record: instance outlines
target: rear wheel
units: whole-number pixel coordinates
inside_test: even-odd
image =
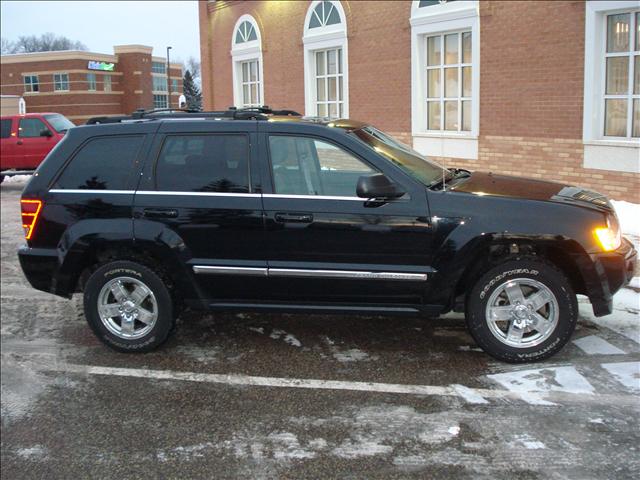
[[[470,332],[476,341],[483,350],[497,359],[513,363],[541,360],[550,357],[562,348],[570,338],[575,328],[578,313],[576,297],[566,277],[553,266],[536,260],[518,260],[507,262],[491,269],[478,280],[468,296],[466,318]]]
[[[155,349],[166,340],[174,324],[173,304],[169,291],[160,277],[154,272],[146,267],[131,261],[115,261],[101,267],[90,276],[85,286],[84,295],[84,308],[87,321],[98,338],[111,348],[124,352],[146,352]]]

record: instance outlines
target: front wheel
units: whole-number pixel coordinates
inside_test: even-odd
[[[540,360],[550,357],[561,349],[571,337],[577,321],[578,309],[576,297],[566,277],[552,265],[535,260],[517,260],[504,263],[489,270],[477,281],[467,298],[466,320],[471,334],[482,349],[495,358],[512,363],[520,363]]]
[[[173,305],[170,293],[160,276],[145,266],[129,261],[114,261],[99,268],[89,277],[84,290],[84,306],[85,316],[90,326],[98,338],[109,347],[122,352],[146,352],[155,349],[166,340],[174,325]]]

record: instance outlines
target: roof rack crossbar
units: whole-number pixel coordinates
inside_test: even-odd
[[[176,109],[166,108],[149,110],[139,109],[127,116],[116,116],[110,117],[102,116],[90,118],[85,124],[89,125],[115,123],[160,119],[167,118],[189,118],[194,115],[200,118],[220,118],[240,120],[266,120],[271,116],[275,115],[280,116],[302,116],[294,110],[274,110],[266,106],[257,106],[242,108],[230,107],[226,110],[222,111],[202,111],[191,109]]]

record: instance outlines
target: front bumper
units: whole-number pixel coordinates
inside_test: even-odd
[[[632,244],[627,239],[623,238],[621,247],[615,251],[590,254],[587,260],[580,265],[587,294],[592,304],[594,315],[598,317],[611,314],[613,310],[613,295],[629,283],[633,276],[637,259],[637,252]]]

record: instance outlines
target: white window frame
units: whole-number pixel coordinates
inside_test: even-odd
[[[591,1],[585,3],[585,42],[583,130],[584,155],[583,166],[587,168],[636,173],[640,173],[640,138],[618,137],[604,136],[604,104],[606,73],[606,41],[607,15],[635,11],[639,10],[639,3],[635,1]],[[630,69],[628,76],[632,77]]]
[[[412,133],[414,148],[423,155],[478,160],[478,143],[480,116],[480,51],[479,2],[475,0],[448,2],[419,9],[419,1],[415,0],[412,3],[410,23],[411,27],[411,63]],[[442,34],[470,32],[472,36],[472,60],[470,65],[472,69],[472,92],[471,131],[436,131],[427,129],[427,92],[426,37]],[[444,82],[440,87],[444,89]]]
[[[89,72],[91,73],[87,73],[87,87],[88,91],[96,91],[97,89],[97,77],[95,73]]]
[[[152,92],[155,94],[167,94],[168,92],[168,82],[166,76],[167,75],[159,74],[152,74]],[[161,86],[165,87],[162,89],[156,89],[156,83],[155,79],[160,79],[166,84]]]
[[[343,118],[349,118],[349,74],[347,24],[345,11],[340,1],[331,1],[340,16],[340,23],[313,28],[308,28],[314,10],[321,1],[317,0],[311,2],[306,13],[303,33],[304,59],[304,81],[305,103],[305,116],[317,116],[317,103],[315,51],[340,48],[342,50],[343,104]]]
[[[35,94],[39,93],[40,88],[39,76],[36,74],[23,74],[23,79],[24,93]],[[39,85],[38,86],[38,90],[33,90],[33,86],[34,84],[33,80],[35,77],[35,84]],[[27,78],[31,78],[30,79],[29,83],[25,82]],[[27,90],[27,85],[29,85],[30,90]]]
[[[152,61],[151,70],[152,74],[159,74],[166,75],[167,71],[167,66],[165,62],[161,61]],[[157,71],[153,69],[158,65],[162,65],[162,67],[161,71]]]
[[[111,92],[112,90],[112,79],[111,75],[104,75],[103,78],[103,90],[106,92]]]
[[[242,87],[242,63],[249,61],[258,61],[259,88],[260,104],[266,105],[264,90],[264,76],[261,32],[254,17],[248,14],[243,14],[237,21],[232,32],[231,45],[232,67],[232,77],[234,105],[238,108],[243,108],[244,102]],[[236,44],[235,40],[238,29],[245,21],[251,23],[256,33],[257,39],[250,41]]]
[[[53,74],[53,88],[54,92],[63,92],[70,91],[70,85],[69,76],[68,72],[57,72]],[[64,76],[62,75],[66,76],[66,82],[64,82],[61,80],[56,80],[57,75],[58,76]],[[59,88],[61,89],[56,88],[56,87],[58,83],[62,85],[62,84],[66,83],[66,88]]]
[[[156,109],[169,108],[169,102],[168,93],[166,92],[155,92],[152,94],[153,108]],[[162,106],[156,106],[155,97],[161,97],[159,96],[165,97],[166,101],[166,105]]]

